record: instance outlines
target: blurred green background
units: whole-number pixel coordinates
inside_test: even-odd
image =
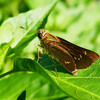
[[[61,0],[57,5],[55,8],[49,16],[45,29],[47,29],[51,32],[52,30],[52,34],[58,35],[62,37],[64,37],[69,40],[76,43],[77,45],[78,43],[82,46],[91,49],[93,49],[95,52],[95,48],[97,52],[99,52],[100,36],[99,32],[100,32],[99,28],[100,26],[100,15],[99,11],[100,7],[100,1],[98,0],[83,0],[79,1],[75,0]],[[44,6],[52,2],[52,0],[16,0],[0,0],[0,25],[7,19],[11,17],[19,15],[21,13],[26,12],[30,10],[35,9],[39,7]],[[66,33],[66,36],[62,36],[65,35]],[[96,49],[95,47],[96,45]]]
[[[46,24],[45,29],[49,30],[51,34],[61,37],[73,43],[81,46],[88,49],[92,50],[96,52],[100,55],[100,1],[98,0],[60,0],[56,6],[53,10],[48,17],[47,23]],[[43,77],[37,74],[37,73],[26,73],[21,72],[19,73],[15,73],[11,75],[11,76],[7,78],[7,77],[1,80],[0,87],[6,85],[6,81],[8,83],[8,88],[4,89],[0,89],[1,94],[0,96],[0,100],[4,100],[4,97],[7,96],[8,98],[8,100],[11,100],[11,98],[16,98],[19,96],[19,93],[16,93],[15,97],[14,96],[10,97],[9,94],[2,92],[5,90],[10,89],[10,91],[8,92],[12,93],[16,92],[16,91],[9,87],[10,85],[11,87],[11,82],[12,80],[12,84],[19,89],[20,93],[22,93],[23,89],[22,90],[23,85],[22,83],[17,80],[19,80],[23,79],[23,81],[26,85],[27,83],[29,85],[24,87],[27,92],[27,100],[32,100],[33,98],[37,100],[41,100],[44,98],[48,100],[49,98],[59,100],[76,100],[71,97],[72,96],[67,95],[59,89],[55,87],[47,80]],[[51,3],[54,0],[0,0],[0,25],[7,19],[18,15],[21,13],[27,12],[27,11],[35,9],[39,7],[44,6]],[[35,44],[39,43],[39,42],[38,38],[35,38],[28,46],[24,48],[24,50],[17,56],[24,57],[34,59],[38,58],[37,57],[37,49],[35,45]],[[7,59],[4,64],[3,67],[4,68],[0,70],[1,74],[5,72],[6,72],[12,68],[12,59]],[[27,81],[27,82],[24,80],[25,78]],[[12,79],[16,78],[15,79],[15,80]],[[18,82],[19,84],[16,83]],[[51,89],[52,87],[52,91]]]

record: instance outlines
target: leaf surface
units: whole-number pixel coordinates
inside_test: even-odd
[[[99,93],[100,87],[100,83],[99,85],[100,81],[100,74],[98,70],[100,70],[100,64],[100,60],[98,60],[95,64],[88,68],[84,70],[79,70],[78,72],[80,73],[76,76],[74,76],[68,73],[62,68],[63,67],[58,64],[58,67],[56,66],[58,69],[59,67],[57,74],[58,72],[59,77],[57,79],[56,74],[54,69],[50,69],[50,67],[53,65],[49,65],[51,66],[47,68],[49,69],[44,69],[45,67],[44,65],[44,68],[38,64],[34,61],[29,59],[24,59],[18,58],[20,59],[16,59],[14,66],[14,71],[31,71],[39,73],[41,75],[42,75],[49,80],[53,84],[57,87],[61,89],[67,94],[68,94],[73,97],[79,100],[92,100],[90,99],[96,100],[100,100],[100,91]],[[45,61],[47,61],[46,59]]]

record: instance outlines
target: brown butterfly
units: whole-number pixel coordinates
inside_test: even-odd
[[[52,56],[57,59],[57,61],[61,63],[64,67],[67,70],[74,75],[77,75],[77,69],[84,69],[88,67],[94,63],[94,62],[98,60],[99,56],[98,54],[94,52],[83,48],[73,44],[61,38],[51,35],[48,31],[43,29],[39,29],[37,33],[39,39],[40,39],[42,47]]]

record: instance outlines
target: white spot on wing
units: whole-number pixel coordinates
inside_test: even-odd
[[[80,58],[77,59],[80,60]]]
[[[74,57],[75,60],[78,60],[76,59],[78,58]]]
[[[72,62],[66,61],[65,60],[65,64],[70,64]]]
[[[85,52],[84,52],[86,56],[87,54],[86,50]]]
[[[82,55],[80,55],[80,58],[82,58]]]

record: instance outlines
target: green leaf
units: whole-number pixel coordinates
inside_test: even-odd
[[[1,44],[0,47],[0,71],[4,63],[6,56],[7,53],[14,39],[12,39],[9,43]]]
[[[26,4],[26,6],[27,4],[30,9],[34,9],[38,7],[43,6],[52,2],[54,0],[41,0],[41,3],[40,0],[30,0],[32,1],[28,0],[25,0]]]
[[[41,100],[42,98],[42,100],[46,99],[44,100],[52,99],[52,100],[60,98],[62,99],[63,98],[69,98],[69,96],[68,96],[64,93],[58,89],[44,78],[44,77],[41,76],[36,73],[22,72],[16,72],[18,73],[14,73],[10,75],[8,75],[0,79],[0,100],[6,100],[4,99],[11,100],[18,100],[16,99],[24,100],[19,98],[23,98],[21,97],[25,96],[25,90],[26,92],[26,96],[25,100]],[[52,87],[52,91],[51,89]]]
[[[100,81],[100,71],[99,73],[100,67],[99,68],[100,64],[100,60],[97,61],[99,62],[97,62],[92,66],[84,70],[80,70],[78,71],[78,75],[74,76],[70,74],[61,67],[60,65],[56,66],[58,70],[58,72],[57,72],[59,76],[57,79],[55,71],[56,70],[52,69],[52,63],[47,66],[45,65],[49,60],[50,59],[45,57],[45,58],[42,63],[42,65],[44,61],[44,69],[41,65],[40,65],[36,63],[37,62],[30,59],[20,59],[22,58],[16,59],[16,60],[14,64],[14,70],[12,71],[28,71],[37,72],[41,75],[42,75],[47,79],[54,85],[55,85],[55,87],[59,88],[67,94],[79,100],[92,100],[90,99],[96,100],[100,100],[100,83],[99,85]],[[46,69],[47,68],[49,69]]]
[[[9,54],[14,53],[18,53],[24,49],[22,48],[25,48],[36,36],[36,31],[41,25],[43,20],[46,19],[49,14],[52,10],[56,4],[58,0],[54,0],[53,2],[43,7],[35,9],[36,10],[32,10],[25,13],[21,14],[16,17],[10,18],[4,22],[1,26],[0,31],[0,43],[9,42],[9,40],[10,40],[14,37],[15,39],[12,45],[11,45],[13,48],[10,52]],[[26,28],[24,29],[20,28],[22,27]],[[34,32],[31,31],[34,30]]]

